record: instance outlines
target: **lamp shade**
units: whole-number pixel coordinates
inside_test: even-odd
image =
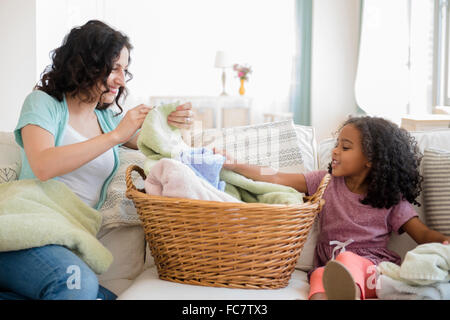
[[[230,67],[231,63],[230,65],[229,57],[227,53],[223,51],[218,51],[216,52],[215,63],[215,67],[219,68],[223,68]]]

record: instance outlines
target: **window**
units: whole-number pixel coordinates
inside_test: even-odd
[[[247,63],[252,66],[253,71],[246,85],[246,95],[253,98],[252,106],[261,114],[270,110],[288,111],[289,95],[295,46],[294,36],[295,24],[294,0],[271,0],[267,1],[251,0],[130,0],[126,1],[112,0],[37,0],[38,10],[37,24],[38,60],[38,67],[41,73],[44,66],[50,63],[48,52],[59,45],[64,36],[73,26],[83,24],[89,19],[101,19],[128,35],[134,47],[131,57],[130,72],[135,76],[129,84],[130,94],[146,102],[149,96],[174,95],[202,95],[217,96],[222,92],[221,70],[213,67],[216,51],[223,50],[229,52],[233,63]],[[238,95],[239,81],[230,67],[227,71],[226,91],[231,95]],[[56,18],[54,12],[58,12]]]
[[[434,0],[364,0],[363,5],[360,48],[357,74],[355,86],[355,94],[358,105],[369,114],[387,117],[395,122],[399,123],[402,115],[407,114],[423,114],[432,112],[433,102],[433,92],[434,34]]]

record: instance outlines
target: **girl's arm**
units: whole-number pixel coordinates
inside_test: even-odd
[[[236,163],[236,161],[229,156],[220,151],[214,149],[214,153],[219,153],[225,156],[226,160],[223,166],[226,169],[231,170],[253,180],[266,182],[288,186],[293,188],[302,193],[307,193],[307,187],[305,178],[303,174],[282,173],[270,167],[266,167],[248,164]]]
[[[410,236],[419,244],[429,243],[434,242],[444,243],[445,241],[450,242],[450,237],[446,236],[439,232],[428,228],[425,224],[422,223],[418,217],[414,217],[405,223],[402,227],[405,232]]]

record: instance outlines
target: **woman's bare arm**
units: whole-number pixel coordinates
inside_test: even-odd
[[[119,143],[117,138],[114,132],[103,134],[83,142],[64,146],[55,147],[54,136],[46,130],[38,126],[29,124],[21,129],[25,152],[31,168],[36,177],[40,180],[44,181],[73,171],[99,156]]]

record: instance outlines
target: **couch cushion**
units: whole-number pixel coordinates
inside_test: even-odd
[[[144,231],[142,227],[139,225],[137,226],[123,226],[100,230],[97,236],[99,240],[111,253],[114,259],[108,270],[102,274],[98,276],[100,283],[111,280],[124,279],[133,280],[143,271],[144,265],[145,246]]]
[[[423,160],[423,172],[424,180],[423,184],[424,190],[424,208],[426,212],[427,223],[429,227],[450,237],[450,151],[443,151],[436,149],[425,149]]]
[[[0,132],[0,165],[8,165],[18,163],[20,168],[20,160],[21,162],[20,153],[20,147],[16,143],[12,132]]]
[[[118,300],[280,300],[307,299],[309,292],[309,286],[306,273],[298,270],[294,271],[287,287],[280,289],[268,290],[254,289],[239,289],[199,286],[177,283],[158,279],[156,265],[147,269],[135,280],[133,284],[118,297]]]

